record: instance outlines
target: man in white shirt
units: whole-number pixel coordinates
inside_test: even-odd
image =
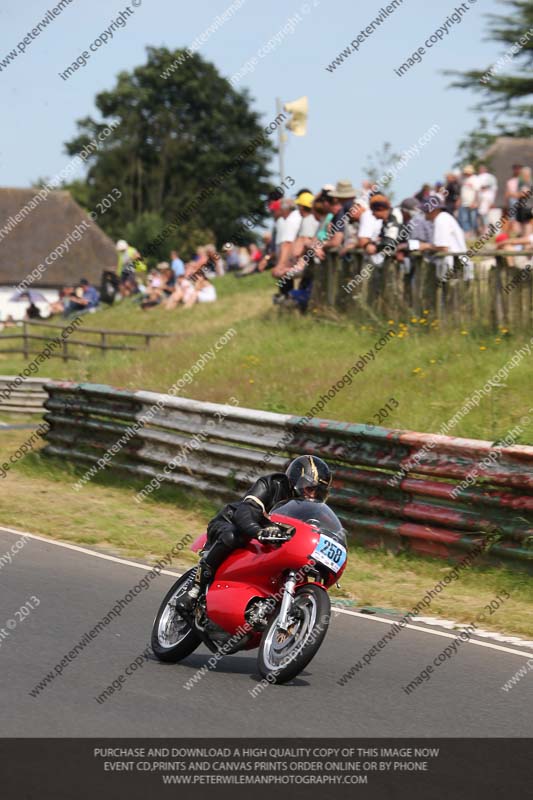
[[[445,251],[451,255],[436,256],[435,261],[437,278],[444,283],[454,276],[454,259],[453,254],[466,254],[467,248],[464,232],[454,217],[446,211],[442,197],[435,194],[429,196],[423,205],[426,219],[433,222],[433,239],[432,244],[420,242],[420,250],[439,252]],[[463,277],[465,281],[473,279],[473,264],[466,256],[460,259],[463,266]]]
[[[272,271],[272,276],[278,280],[278,285],[282,294],[287,294],[293,287],[293,282],[291,278],[285,278],[293,266],[292,254],[294,243],[297,239],[302,221],[302,217],[293,200],[289,198],[283,198],[280,202],[281,217],[283,221],[280,227],[276,228],[276,238],[279,249],[278,262]]]
[[[358,242],[358,246],[363,248],[371,242],[375,242],[378,240],[383,224],[383,220],[377,218],[369,208],[366,208],[361,215],[359,219]]]
[[[496,176],[490,173],[486,165],[481,164],[478,169],[478,175],[479,207],[478,211],[479,215],[479,231],[482,235],[486,232],[489,222],[489,211],[494,205],[498,189],[498,182]]]

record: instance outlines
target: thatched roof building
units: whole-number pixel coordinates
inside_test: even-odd
[[[57,287],[77,284],[82,276],[99,285],[102,270],[116,264],[116,254],[113,242],[72,198],[69,192],[28,189],[0,188],[0,285],[17,285],[37,268],[39,276],[33,283],[34,288]]]
[[[496,175],[498,182],[498,192],[495,205],[500,208],[505,207],[504,196],[506,183],[512,174],[512,164],[533,167],[533,139],[513,137],[498,137],[494,143],[490,146],[483,156],[482,161],[486,162],[492,172]]]

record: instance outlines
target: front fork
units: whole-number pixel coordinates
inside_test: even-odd
[[[284,584],[284,588],[279,617],[278,618],[277,627],[283,631],[287,631],[288,620],[294,597],[294,594],[297,581],[296,572],[290,571]]]

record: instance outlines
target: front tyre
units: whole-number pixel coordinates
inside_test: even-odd
[[[278,628],[279,613],[272,619],[264,633],[260,645],[258,659],[258,667],[260,674],[270,682],[279,684],[289,681],[302,671],[312,659],[322,644],[329,626],[331,605],[327,592],[316,584],[308,584],[298,588],[295,593],[292,607],[289,616],[290,620],[287,631],[283,631]]]
[[[192,584],[197,568],[192,568],[178,579],[165,596],[154,621],[151,638],[151,644],[154,654],[160,661],[174,663],[186,658],[199,646],[201,640],[197,634],[183,618],[177,612],[175,606],[176,598],[187,591]]]

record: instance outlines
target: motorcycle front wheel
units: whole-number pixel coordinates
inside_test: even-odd
[[[263,635],[259,649],[258,666],[260,674],[270,682],[280,684],[289,681],[302,671],[316,654],[324,639],[329,625],[331,604],[327,592],[318,585],[309,584],[296,589],[286,632],[278,627],[279,613],[273,617]]]
[[[201,642],[200,637],[180,615],[176,610],[175,605],[176,598],[188,590],[193,582],[196,569],[195,567],[181,576],[166,594],[155,618],[152,630],[151,641],[152,649],[155,655],[160,661],[174,663],[184,659],[196,649]]]

